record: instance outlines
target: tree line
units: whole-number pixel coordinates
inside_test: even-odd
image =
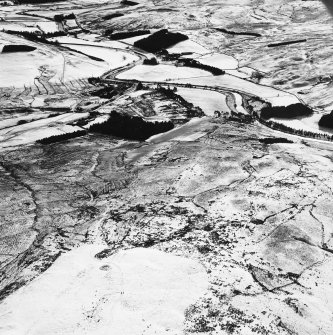
[[[271,138],[263,138],[259,139],[259,142],[262,143],[267,144],[284,143],[294,143],[294,142],[285,138],[279,137],[273,137]]]
[[[271,107],[264,107],[261,111],[259,116],[256,112],[252,115],[259,120],[259,122],[272,129],[277,130],[291,134],[299,136],[326,140],[333,141],[333,135],[322,133],[318,133],[307,130],[293,128],[281,123],[270,120],[269,119],[273,117],[283,118],[290,119],[301,116],[310,116],[313,114],[313,110],[309,107],[300,103],[287,106]],[[320,127],[333,128],[333,111],[329,114],[323,115],[318,123]]]
[[[203,64],[201,63],[196,60],[189,58],[185,58],[178,60],[177,64],[182,65],[188,67],[200,69],[207,71],[213,74],[214,76],[221,75],[225,74],[225,71],[221,69],[209,65]]]
[[[318,133],[306,130],[298,129],[293,128],[280,123],[269,120],[266,120],[260,117],[258,119],[260,123],[261,123],[270,128],[274,130],[277,130],[291,134],[299,136],[312,138],[317,139],[321,139],[331,141],[333,141],[333,135],[326,134],[322,133]]]
[[[20,31],[6,30],[5,32],[8,34],[21,36],[28,40],[35,42],[38,42],[48,44],[58,45],[59,43],[48,40],[47,38],[53,37],[66,36],[66,34],[65,33],[60,31],[47,33],[35,32]]]
[[[40,144],[45,145],[54,143],[78,137],[83,136],[87,134],[87,131],[85,130],[79,130],[74,132],[57,135],[55,135],[38,140],[36,142]]]

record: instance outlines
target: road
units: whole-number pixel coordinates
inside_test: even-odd
[[[265,100],[261,96],[249,93],[248,91],[219,85],[212,85],[214,86],[195,84],[174,82],[170,81],[144,81],[132,79],[120,79],[116,77],[125,72],[138,65],[143,64],[144,59],[148,58],[146,52],[132,46],[130,50],[128,43],[123,43],[126,45],[126,49],[112,47],[110,46],[82,43],[61,43],[67,45],[73,44],[95,47],[105,48],[130,53],[138,57],[138,60],[121,67],[108,71],[100,77],[102,82],[118,84],[121,83],[129,83],[134,84],[140,82],[146,86],[170,86],[213,91],[223,94],[227,94],[232,97],[228,105],[230,110],[236,111],[242,114],[247,113],[247,112],[243,105],[243,94],[260,100]],[[290,95],[290,92],[285,92],[285,91],[276,89],[277,91],[281,91],[281,95],[287,94]],[[302,102],[295,94],[295,101]],[[278,132],[290,134],[279,129]],[[304,136],[294,135],[300,138],[304,138]],[[231,104],[233,100],[235,104]],[[272,129],[266,125],[265,127]],[[327,138],[323,140],[329,141]],[[305,137],[307,138],[313,138],[309,137]]]

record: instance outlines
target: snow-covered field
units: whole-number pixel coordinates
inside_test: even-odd
[[[29,144],[41,139],[52,136],[56,135],[60,135],[65,133],[69,133],[77,131],[81,129],[80,127],[67,125],[77,120],[83,119],[88,117],[89,113],[66,113],[53,117],[47,118],[43,118],[38,120],[4,129],[0,129],[0,148],[6,148],[21,145]]]
[[[316,113],[309,117],[290,119],[275,118],[271,118],[270,120],[283,124],[294,129],[301,130],[310,131],[316,133],[320,133],[332,135],[333,131],[328,130],[330,129],[321,128],[318,123],[322,116],[322,114],[320,114]]]
[[[28,53],[4,54],[0,54],[0,62],[3,67],[0,79],[0,87],[5,87],[12,86],[19,87],[34,85],[35,78],[39,77],[45,68],[47,69],[49,80],[56,82],[62,81],[62,80],[66,81],[78,78],[86,78],[92,76],[100,75],[107,71],[108,67],[106,63],[89,60],[82,55],[78,56],[69,55],[65,53],[61,54],[49,53],[45,53],[42,51],[37,50]],[[64,77],[62,78],[64,66],[65,66]]]
[[[213,87],[215,86],[220,88],[229,90],[233,91],[233,90],[249,94],[255,96],[260,97],[266,101],[270,102],[274,106],[285,106],[290,104],[299,103],[299,99],[294,95],[290,93],[278,90],[269,86],[260,85],[231,75],[226,74],[219,76],[212,76],[199,78],[183,79],[177,80],[174,82],[187,83],[197,85],[203,85]]]
[[[170,141],[174,141],[189,142],[194,141],[206,135],[208,133],[206,132],[207,118],[205,117],[203,118],[193,118],[187,123],[177,128],[171,130],[167,132],[155,135],[146,140],[146,142],[156,144]]]
[[[34,81],[34,78],[38,77],[40,73],[39,68],[46,64],[50,68],[58,67],[56,66],[61,64],[61,56],[47,57],[52,55],[44,55],[36,50],[35,51],[26,53],[16,53],[15,55],[8,53],[4,54],[0,54],[0,60],[2,68],[2,75],[0,78],[0,87],[14,86],[33,85]]]
[[[106,248],[98,245],[84,245],[63,255],[55,262],[53,266],[27,286],[19,290],[6,300],[0,307],[0,334],[5,335],[33,334],[90,335],[120,334],[125,335],[158,334],[182,334],[185,309],[201,297],[205,292],[208,286],[208,279],[205,269],[196,261],[164,253],[157,250],[140,248],[121,251],[105,259],[98,259],[93,257],[99,252]]]
[[[98,35],[90,34],[80,34],[79,37],[81,38],[77,38],[69,36],[61,36],[50,38],[51,41],[56,41],[60,43],[61,44],[74,44],[92,46],[100,47],[104,47],[120,49],[126,49],[126,45],[118,41],[106,40],[96,41]]]
[[[151,35],[149,34],[144,34],[146,35],[135,36],[130,38],[122,39],[121,41],[125,43],[133,45],[136,41],[140,40],[149,36]]]
[[[237,109],[238,113],[245,114],[245,115],[248,114],[248,113],[243,106],[243,100],[241,95],[237,93],[233,93],[233,95],[235,99],[235,108]]]
[[[101,75],[109,69],[108,63],[99,61],[95,61],[85,56],[74,52],[60,51],[56,47],[30,42],[24,39],[10,35],[0,33],[0,42],[4,44],[26,44],[34,47],[37,49],[31,52],[9,53],[0,53],[1,72],[0,81],[0,87],[8,87],[13,86],[17,87],[30,86],[36,84],[36,78],[43,77],[43,80],[54,82],[67,81],[79,78],[84,78]],[[118,55],[117,61],[122,61],[122,56]]]
[[[211,66],[225,70],[230,70],[237,69],[238,67],[238,60],[233,57],[228,55],[220,54],[210,54],[212,55],[207,55],[196,58],[196,60],[203,64]]]
[[[18,122],[26,122],[24,121],[30,122],[34,120],[42,119],[46,118],[51,114],[49,113],[36,113],[38,112],[35,113],[17,117],[13,117],[5,119],[0,121],[0,130],[5,128],[17,126]]]
[[[47,34],[48,33],[52,33],[57,32],[61,29],[59,29],[59,24],[55,22],[51,21],[39,21],[41,22],[36,22],[34,25]]]
[[[18,22],[10,22],[0,21],[0,31],[23,31],[33,33],[41,31],[34,25],[30,25],[28,27],[27,25],[21,24]]]
[[[185,41],[180,42],[168,48],[167,49],[169,53],[189,53],[198,54],[200,55],[209,53],[210,51],[204,47],[197,43],[193,41],[189,40],[185,40]]]
[[[223,94],[218,92],[206,90],[199,89],[195,89],[179,87],[177,90],[176,94],[182,96],[185,100],[202,109],[206,115],[210,116],[214,116],[214,112],[217,111],[225,112],[229,112],[229,108],[226,102],[226,96]]]
[[[86,45],[68,44],[66,42],[66,46],[72,49],[83,53],[87,55],[97,57],[104,60],[107,63],[110,70],[125,66],[132,63],[136,62],[139,58],[133,54],[117,50],[110,49],[106,47],[103,47]]]
[[[224,71],[228,74],[241,78],[245,79],[249,79],[253,73],[254,71],[255,70],[245,67],[241,67],[237,69],[227,69]]]
[[[0,31],[2,30],[6,31],[7,30],[19,31],[34,32],[54,33],[59,31],[62,26],[53,21],[49,20],[42,19],[37,17],[33,17],[22,15],[7,15],[2,22],[0,19]],[[0,14],[1,16],[1,11]]]
[[[158,65],[154,66],[146,65],[138,65],[118,75],[117,78],[122,79],[133,79],[145,81],[170,81],[178,79],[183,79],[201,77],[210,76],[210,73],[206,71],[198,69],[180,66],[178,67],[171,65]]]
[[[200,85],[230,90],[233,90],[260,97],[276,106],[283,106],[291,104],[298,103],[299,99],[293,94],[279,90],[269,86],[260,85],[229,74],[218,76],[213,76],[208,72],[198,69],[183,67],[178,67],[170,65],[158,65],[154,66],[140,65],[118,75],[118,79],[134,79],[144,81],[166,81],[185,84]]]

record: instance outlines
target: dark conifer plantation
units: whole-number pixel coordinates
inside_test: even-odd
[[[319,121],[319,126],[329,128],[333,128],[333,111],[329,114],[323,115]]]
[[[174,33],[170,32],[166,29],[161,29],[163,30],[158,31],[153,34],[134,43],[134,46],[142,49],[149,52],[155,53],[167,48],[177,43],[188,39],[188,36],[185,35],[180,33]]]
[[[286,118],[288,119],[303,116],[305,117],[313,114],[313,110],[307,106],[300,103],[296,103],[298,104],[293,104],[288,106],[266,107],[262,109],[261,114],[261,118],[266,119],[267,121],[267,119],[275,117],[280,118]]]
[[[118,113],[113,111],[110,116],[108,120],[104,122],[99,124],[95,124],[90,127],[89,131],[101,133],[134,140],[143,141],[154,135],[168,131],[174,128],[173,123],[169,121],[167,122],[152,122],[143,120],[142,118]]]

